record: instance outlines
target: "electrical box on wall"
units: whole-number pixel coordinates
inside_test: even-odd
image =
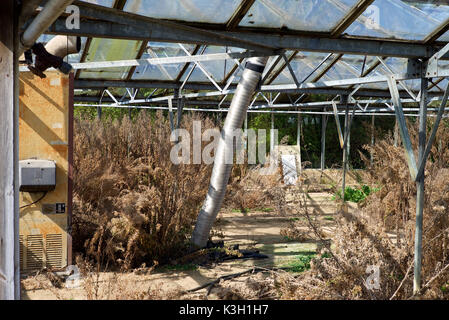
[[[64,268],[71,263],[71,179],[73,104],[73,74],[68,76],[55,71],[46,71],[46,78],[41,78],[29,72],[21,72],[19,79],[19,141],[20,217],[19,224],[20,260],[21,272],[26,273],[37,271],[45,268],[55,270]]]
[[[56,165],[55,161],[49,160],[28,159],[19,161],[19,190],[23,192],[47,192],[55,189],[56,183]]]

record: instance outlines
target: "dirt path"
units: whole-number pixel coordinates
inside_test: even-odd
[[[101,272],[92,279],[84,279],[85,283],[79,287],[71,289],[63,288],[58,289],[53,286],[44,275],[23,280],[22,299],[82,299],[93,298],[102,299],[127,298],[138,299],[138,292],[154,291],[154,298],[170,298],[170,292],[188,290],[194,288],[214,280],[221,276],[244,271],[253,266],[272,267],[284,267],[294,264],[300,256],[315,254],[317,244],[313,241],[295,242],[281,235],[281,229],[285,228],[293,221],[299,220],[298,216],[290,215],[280,215],[274,212],[251,211],[245,214],[235,211],[223,210],[219,214],[216,225],[223,235],[223,239],[215,236],[215,240],[222,239],[226,245],[239,244],[241,249],[250,248],[260,250],[261,254],[267,255],[269,259],[247,259],[226,261],[211,268],[198,267],[192,270],[177,270],[151,273],[137,272],[122,274],[111,272]],[[328,231],[332,232],[333,216],[336,211],[335,202],[331,200],[331,194],[322,192],[309,193],[306,203],[307,206],[316,211],[321,220],[328,225]],[[204,295],[205,289],[189,296],[189,298],[200,298]],[[209,298],[218,298],[220,293],[212,292]],[[241,277],[237,281],[245,281],[246,277]]]

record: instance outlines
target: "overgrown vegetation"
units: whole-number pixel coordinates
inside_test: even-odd
[[[320,168],[321,146],[321,134],[323,117],[320,115],[309,115],[303,114],[299,119],[301,122],[301,158],[307,168]],[[350,147],[349,163],[351,167],[358,168],[365,168],[365,164],[359,153],[363,146],[370,143],[371,139],[371,117],[367,116],[359,116],[354,118],[351,128],[350,141],[351,149]],[[336,123],[332,116],[327,116],[326,134],[325,165],[328,168],[341,167],[342,157],[342,152],[339,145]],[[298,117],[297,115],[280,114],[276,114],[274,118],[274,126],[278,131],[278,137],[279,141],[283,140],[289,145],[296,145]],[[266,129],[268,133],[271,127],[271,115],[262,113],[260,114],[249,114],[248,127],[255,129]],[[393,129],[395,122],[393,118],[386,117],[382,117],[382,121],[377,120],[375,124],[375,130],[374,134],[377,139],[383,139],[387,133]],[[312,95],[309,101],[322,101],[323,97]],[[267,152],[269,151],[270,141],[270,134],[267,134],[266,139]],[[369,153],[361,151],[366,155]]]
[[[449,298],[449,128],[445,122],[439,131],[426,168],[426,189],[423,238],[423,290],[415,297],[412,291],[416,185],[410,178],[402,146],[395,147],[391,135],[378,140],[374,146],[366,145],[360,155],[368,169],[369,179],[366,185],[377,185],[380,189],[363,186],[356,188],[346,188],[344,197],[349,201],[362,202],[361,209],[354,213],[341,210],[332,217],[319,218],[320,212],[307,207],[305,185],[299,185],[296,199],[289,207],[285,200],[285,190],[279,187],[279,176],[259,176],[256,169],[243,165],[234,166],[225,205],[243,211],[259,208],[274,208],[278,212],[296,213],[297,217],[291,219],[291,228],[284,230],[284,236],[297,241],[316,241],[319,245],[315,257],[311,255],[302,256],[290,266],[291,271],[302,273],[297,277],[288,272],[271,272],[268,277],[249,278],[244,289],[229,290],[222,298],[237,297],[243,299],[271,298],[294,299],[368,299]],[[111,264],[130,269],[145,263],[149,266],[170,263],[174,269],[188,270],[197,264],[177,258],[184,256],[195,219],[207,191],[211,167],[203,165],[173,165],[169,158],[169,121],[159,113],[153,116],[142,113],[136,120],[89,120],[77,119],[75,125],[75,188],[73,226],[74,249],[103,264]],[[370,289],[366,281],[369,275],[367,267],[379,267],[380,289]],[[417,130],[414,122],[409,129],[416,150]],[[203,130],[214,126],[209,119],[203,119]],[[191,117],[185,117],[183,125],[189,130]],[[325,223],[336,224],[331,233],[326,228]],[[370,152],[373,156],[373,164],[367,159]],[[92,289],[90,294],[94,299],[97,293]],[[87,278],[94,283],[99,279]],[[149,298],[158,296],[154,292]]]
[[[295,260],[289,263],[286,268],[286,271],[298,273],[300,273],[310,269],[310,263],[315,256],[316,256],[316,252],[307,252],[309,253],[304,253],[299,255],[295,257]]]
[[[325,243],[320,250],[330,257],[326,259],[312,259],[311,269],[294,280],[280,280],[282,297],[290,299],[397,299],[422,298],[445,299],[449,298],[446,288],[449,281],[449,183],[449,154],[448,150],[449,130],[446,123],[438,132],[436,143],[431,152],[431,159],[426,168],[426,192],[424,214],[422,277],[423,285],[418,297],[413,295],[413,271],[416,185],[410,178],[402,146],[395,147],[390,136],[379,142],[373,147],[365,147],[374,155],[374,163],[369,169],[372,181],[382,186],[380,190],[367,197],[365,207],[358,212],[353,213],[342,210],[334,217],[337,225],[331,235],[333,246],[326,242],[326,234],[316,218],[317,213],[307,208],[304,194],[297,200],[304,206],[298,214],[306,218],[316,240]],[[370,289],[366,281],[370,274],[367,267],[379,267],[379,288]],[[415,149],[417,138],[416,124],[412,124],[410,130]]]
[[[153,113],[141,112],[136,119],[110,117],[100,120],[91,117],[75,119],[74,153],[74,178],[73,247],[75,251],[103,266],[118,266],[126,270],[137,267],[144,263],[148,266],[170,263],[188,252],[190,236],[200,208],[205,198],[209,185],[210,174],[212,166],[203,164],[173,164],[170,158],[170,152],[173,145],[170,141],[170,126],[167,118],[161,112]],[[280,212],[285,201],[284,193],[280,187],[280,175],[265,176],[260,174],[257,167],[250,169],[247,164],[234,165],[231,176],[225,203],[230,208],[239,208],[243,213],[251,209],[276,207]],[[191,132],[194,119],[202,121],[201,130],[207,130],[215,126],[210,118],[185,115],[181,126]]]
[[[251,210],[256,209],[265,212],[270,212],[274,210],[282,213],[285,206],[285,191],[283,187],[282,178],[279,171],[272,175],[264,175],[260,173],[258,166],[250,168],[246,165],[234,165],[227,191],[227,195],[224,202],[224,207],[234,209],[246,214]]]
[[[345,189],[344,200],[356,203],[358,203],[362,201],[373,192],[375,192],[379,191],[379,188],[371,187],[367,185],[362,185],[359,187],[354,188],[352,187],[345,187]],[[338,199],[342,200],[341,190],[337,190],[337,191],[332,198],[332,200],[336,200]]]
[[[137,119],[132,121],[125,117],[121,120],[106,119],[102,120],[75,119],[74,154],[74,179],[73,242],[74,250],[94,259],[99,263],[119,266],[127,269],[138,266],[144,262],[149,265],[166,263],[171,258],[184,253],[198,212],[207,192],[211,167],[203,164],[173,164],[170,159],[170,127],[167,119],[159,112],[152,115],[141,113]],[[214,127],[210,120],[195,116],[195,120],[201,120],[203,130]],[[185,115],[182,126],[190,130],[193,117]]]

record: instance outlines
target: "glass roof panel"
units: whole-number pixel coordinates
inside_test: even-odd
[[[199,68],[195,67],[195,69],[190,76],[188,82],[209,82],[208,78],[207,77],[204,73],[199,70]],[[181,79],[182,83],[185,80],[187,76],[190,72],[193,67],[193,66],[192,62],[188,67]]]
[[[326,74],[322,79],[325,80],[337,80],[344,79],[357,78],[361,76],[362,72],[362,67],[365,70],[377,60],[376,57],[368,57],[365,63],[365,67],[363,67],[364,60],[364,56],[354,55],[344,55]],[[388,86],[383,82],[381,83],[376,83],[364,84],[361,88],[370,89],[388,89]],[[378,71],[380,67],[379,65],[376,69],[367,75],[368,77],[373,76],[378,76],[383,74]],[[357,86],[351,86],[355,89]]]
[[[439,41],[447,41],[445,42],[449,41],[449,31],[448,31],[442,35],[438,40]]]
[[[242,20],[239,26],[252,27],[279,28],[286,28],[296,30],[319,31],[330,31],[346,14],[358,1],[356,0],[342,0],[338,1],[332,0],[305,0],[301,1],[293,0],[256,0],[256,1]]]
[[[289,72],[288,68],[285,68],[271,83],[272,85],[285,84],[290,84],[294,83],[294,81],[292,77],[290,72]]]
[[[154,65],[148,64],[146,65],[138,66],[133,74],[132,79],[147,80],[175,80],[185,64],[174,64]],[[142,57],[143,59],[150,58],[161,58],[168,57],[185,56],[187,55],[178,44],[171,43],[149,42],[147,48]],[[196,45],[184,44],[182,45],[191,53],[192,53]]]
[[[411,91],[419,92],[421,87],[421,81],[418,79],[415,79],[411,80],[404,80],[402,86],[399,82],[398,86],[399,90],[405,89],[404,86],[408,89],[406,90],[413,90]]]
[[[232,80],[232,84],[238,84],[238,83],[240,80],[243,73],[243,69],[241,68],[237,68],[233,74],[234,76]],[[241,63],[242,66],[245,66],[247,60],[245,57]],[[232,77],[232,75],[229,76]],[[230,79],[229,77],[228,80]]]
[[[387,69],[383,64],[379,64],[377,68],[368,76],[376,76],[389,75],[393,73],[405,73],[407,69],[407,59],[388,57],[384,62],[388,67]],[[388,90],[388,86],[386,82],[381,82],[383,83],[379,83],[366,85],[367,88],[375,88]],[[403,90],[404,88],[400,86],[398,90]],[[374,59],[378,59],[374,57]]]
[[[114,0],[82,0],[82,2],[86,2],[103,6],[108,7],[112,7],[114,4]]]
[[[322,79],[324,80],[324,78],[333,80],[345,79],[356,78],[360,76],[360,72],[354,67],[350,64],[347,62],[350,61],[346,58],[345,60],[342,59],[337,62],[334,66],[330,68],[326,74]],[[363,59],[363,57],[362,56],[361,59],[361,63]]]
[[[269,83],[269,82],[271,78],[272,80],[270,84],[289,84],[294,83],[294,81],[289,70],[287,66],[284,67],[285,64],[283,59],[281,59],[274,68],[270,75],[268,76],[267,81],[265,84]],[[285,53],[286,57],[289,58],[295,52],[291,50],[287,50]],[[275,79],[272,79],[274,74],[278,73],[281,68],[283,68],[281,72],[279,74]],[[271,59],[277,59],[277,57],[271,57]],[[272,61],[268,61],[267,65],[270,65],[268,64]]]
[[[445,90],[448,84],[448,80],[446,79],[441,80],[443,81],[437,82],[441,79],[435,78],[431,80],[435,83],[435,87],[432,83],[429,83],[429,86],[433,86],[430,90],[432,92],[440,92]]]
[[[100,61],[110,61],[131,59],[135,59],[142,43],[141,41],[128,40],[112,39],[107,39],[93,38],[91,42],[85,62]],[[89,69],[80,71],[80,78],[116,79],[124,79],[128,74],[130,67],[123,67],[119,68]]]
[[[68,56],[63,60],[69,63],[79,63],[84,50],[87,39],[86,37],[81,37],[81,45],[80,52],[78,53],[68,55]],[[40,42],[45,45],[56,35],[42,34],[37,40],[36,42]]]
[[[154,0],[128,0],[123,10],[154,18],[163,19],[172,19],[184,21],[205,22],[222,24],[227,22],[242,1],[240,0],[172,0],[168,1]]]
[[[313,70],[329,55],[324,53],[304,52],[299,52],[295,57],[290,63],[292,67],[299,82],[304,82],[302,81],[311,82],[315,76],[319,74],[324,67],[329,64],[333,57],[331,57],[321,66],[315,71]]]
[[[345,32],[351,35],[413,40],[422,40],[434,30],[449,17],[449,2],[424,0],[419,1],[407,0],[375,0],[365,11]]]
[[[206,70],[215,81],[222,82],[226,75],[229,73],[236,63],[231,59],[225,59],[227,60],[205,61],[201,62],[201,66]],[[189,79],[189,81],[208,82],[209,80],[202,70],[197,66],[196,66]],[[208,46],[204,52],[204,54],[225,53],[226,51],[226,47],[212,46]],[[184,81],[194,64],[190,64],[186,72],[181,79],[181,81]],[[228,48],[228,51],[233,52],[241,52],[245,50],[238,48]]]
[[[390,57],[384,63],[389,67],[387,68],[383,65],[379,65],[378,72],[382,75],[389,75],[393,73],[406,73],[407,69],[407,59]],[[406,90],[420,91],[420,80],[406,80],[399,83],[398,86],[399,90],[403,90],[408,89]]]

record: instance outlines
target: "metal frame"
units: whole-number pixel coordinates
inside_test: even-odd
[[[345,8],[347,14],[328,32],[315,32],[239,27],[240,23],[256,0],[243,0],[226,24],[202,23],[156,19],[122,11],[127,0],[116,0],[113,9],[80,1],[73,2],[79,7],[83,21],[78,30],[67,30],[64,18],[53,15],[50,19],[54,21],[46,32],[52,34],[78,35],[89,37],[79,64],[73,64],[77,72],[75,86],[79,88],[102,88],[101,96],[92,98],[101,104],[85,104],[91,107],[97,107],[101,114],[101,107],[169,109],[171,127],[174,128],[173,112],[178,112],[177,126],[180,122],[182,111],[228,112],[226,97],[235,93],[234,81],[242,67],[246,58],[258,56],[275,56],[263,77],[255,98],[248,111],[263,113],[311,114],[334,115],[339,129],[340,144],[343,149],[344,171],[346,167],[351,121],[355,115],[396,115],[411,177],[418,185],[416,224],[414,292],[419,293],[421,286],[421,247],[422,213],[424,197],[424,167],[441,119],[445,116],[449,85],[444,92],[437,84],[449,75],[449,70],[440,68],[439,60],[449,59],[449,45],[437,42],[438,38],[449,30],[449,18],[421,41],[405,41],[380,38],[349,37],[344,35],[345,30],[358,19],[362,21],[367,18],[361,15],[374,0],[359,0],[354,8]],[[90,50],[91,39],[96,37],[136,40],[143,41],[134,60],[110,62],[84,62]],[[137,66],[145,63],[156,64],[162,67],[166,63],[184,63],[182,69],[172,82],[131,80]],[[184,57],[141,59],[149,40],[176,43],[196,43],[195,51]],[[365,57],[360,77],[334,80],[321,80],[340,61],[345,54],[361,55]],[[53,13],[49,8],[55,0],[49,0],[41,13],[28,9],[22,16],[26,44],[44,32],[50,20],[42,18]],[[300,51],[328,53],[326,59],[319,63],[303,81],[299,80],[290,63]],[[105,68],[119,66],[132,67],[124,80],[81,79],[79,69]],[[236,64],[220,84],[211,77],[207,69],[199,63],[212,59],[233,60]],[[410,58],[407,73],[399,74],[390,69],[390,74],[379,76],[368,76],[380,65],[387,66],[384,60],[390,57]],[[137,90],[130,90],[119,100],[110,92],[112,87],[174,89],[174,94],[162,96],[137,97]],[[405,116],[418,116],[420,123],[418,163],[413,152],[405,120]],[[189,74],[181,85],[180,81],[190,64],[200,68],[211,83],[191,83]],[[202,54],[208,44],[244,48],[246,52],[211,55]],[[272,85],[276,78],[286,67],[290,71],[294,84]],[[303,103],[307,93],[323,93],[329,96],[328,101],[313,103]],[[436,122],[426,146],[425,121],[427,116],[436,116]],[[421,81],[421,92],[410,90],[402,81],[416,79]],[[388,90],[368,90],[362,86],[372,83],[388,83]],[[295,101],[286,104],[283,94],[299,94]],[[439,108],[426,108],[429,100],[442,100]],[[185,103],[200,106],[214,105],[219,108],[184,108]],[[378,56],[378,61],[366,67],[366,56]],[[341,132],[339,117],[345,113],[345,134]],[[404,108],[403,103],[419,102],[419,108]],[[330,57],[334,58],[319,73],[313,76]],[[388,99],[362,100],[363,95]],[[406,89],[401,93],[398,88],[398,82]],[[173,98],[178,102],[176,110],[172,106]],[[352,116],[349,121],[349,107],[353,107]],[[426,114],[433,110],[439,111],[436,115]],[[293,54],[287,57],[286,50],[293,50]],[[30,2],[31,9],[35,9],[35,1]],[[344,99],[338,103],[334,100],[339,97]],[[220,100],[207,100],[217,96]],[[114,104],[102,104],[104,100]],[[103,99],[105,92],[110,98]],[[332,107],[332,111],[327,111],[326,107]],[[268,91],[270,99],[264,96]],[[436,87],[438,91],[428,91]],[[77,97],[81,102],[85,97]],[[202,45],[204,50],[198,54]],[[199,90],[208,92],[191,92]],[[283,60],[283,65],[277,66]]]

